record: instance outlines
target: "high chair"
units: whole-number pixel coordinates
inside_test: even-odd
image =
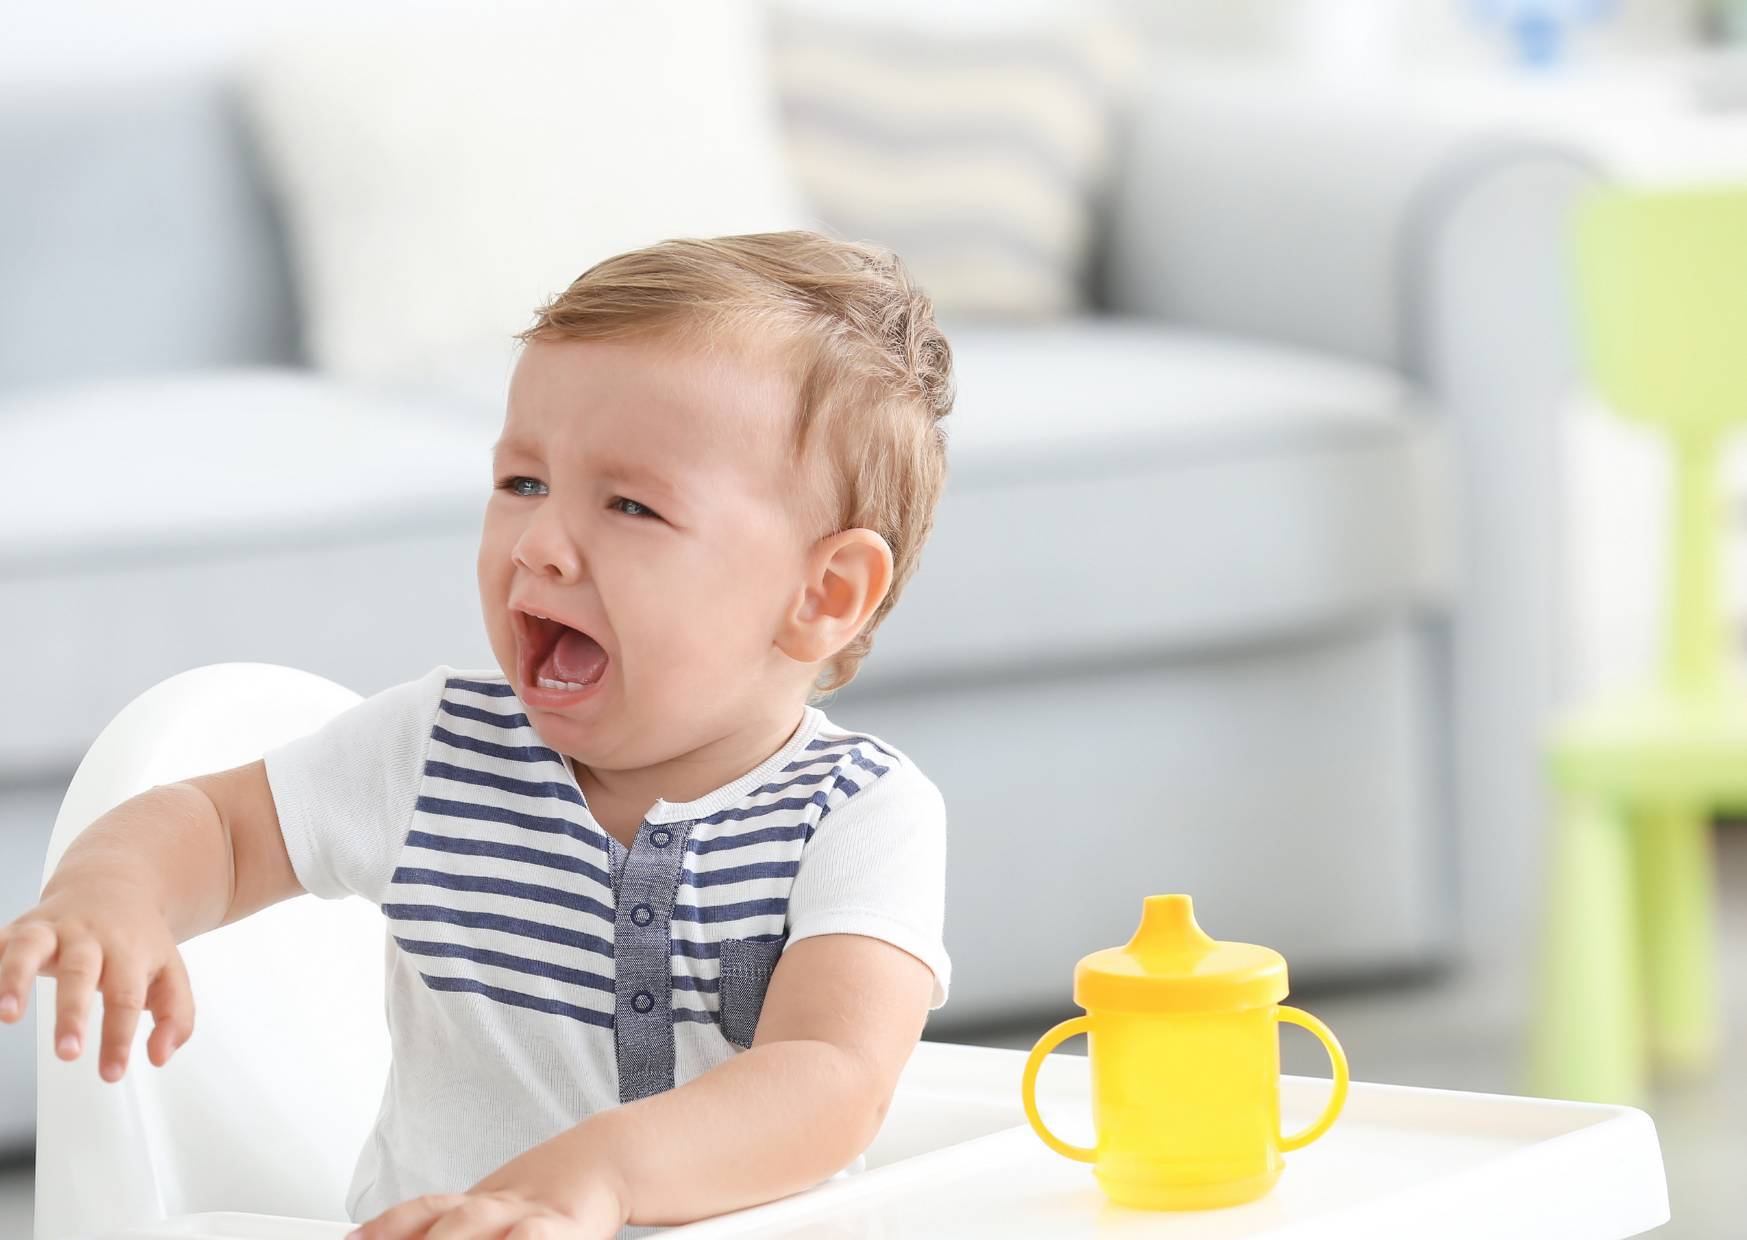
[[[339,1240],[346,1230],[344,1199],[356,1158],[377,1114],[391,1053],[382,1011],[388,932],[378,908],[364,901],[297,898],[180,944],[198,1002],[194,1035],[161,1070],[144,1055],[152,1017],[143,1014],[123,1079],[106,1084],[95,1069],[101,997],[87,1013],[86,1051],[70,1064],[53,1055],[55,979],[39,977],[35,993],[39,1078],[35,1240],[93,1240],[123,1231],[162,1240]],[[1204,1218],[1224,1236],[1338,1235],[1358,1240],[1406,1235],[1432,1217],[1458,1232],[1523,1234],[1537,1220],[1556,1220],[1560,1236],[1634,1235],[1669,1219],[1666,1184],[1654,1125],[1642,1111],[1354,1082],[1340,1121],[1295,1178],[1310,1191],[1287,1191],[1244,1219]],[[1105,1221],[1088,1169],[1045,1146],[1029,1126],[1021,1093],[1028,1051],[922,1040],[909,1060],[861,1175],[673,1229],[677,1236],[1044,1234]],[[360,697],[315,675],[265,663],[201,666],[157,684],[127,705],[97,738],[71,781],[50,841],[45,882],[74,836],[107,809],[152,786],[252,761],[268,748],[318,728]],[[1056,1054],[1036,1080],[1041,1111],[1083,1140],[1093,1111],[1089,1055]],[[1292,1128],[1309,1123],[1327,1103],[1326,1079],[1282,1076],[1280,1111]]]
[[[143,1011],[122,1080],[105,1083],[96,1070],[104,999],[96,993],[87,1012],[82,1054],[70,1063],[54,1054],[56,980],[39,976],[34,993],[39,1081],[34,1238],[51,1240],[140,1226],[185,1213],[223,1210],[345,1221],[344,1194],[382,1098],[391,1051],[383,1010],[386,928],[378,910],[363,900],[293,899],[181,944],[197,1005],[193,1035],[162,1069],[150,1064],[145,1048],[154,1017]],[[44,885],[73,838],[102,813],[143,790],[258,759],[266,749],[313,730],[361,699],[358,694],[313,674],[268,663],[225,663],[198,667],[158,683],[128,704],[96,738],[69,785],[52,833],[44,870]]]
[[[1713,1061],[1718,1039],[1712,815],[1747,806],[1747,704],[1729,659],[1719,589],[1719,458],[1726,433],[1747,418],[1747,186],[1675,192],[1604,190],[1586,204],[1578,219],[1577,248],[1581,317],[1594,385],[1619,412],[1665,430],[1673,464],[1669,586],[1660,673],[1649,687],[1583,707],[1557,723],[1547,751],[1548,769],[1560,800],[1551,848],[1549,900],[1531,1073],[1534,1093],[1627,1104],[1644,1098],[1652,1066],[1694,1073]]]

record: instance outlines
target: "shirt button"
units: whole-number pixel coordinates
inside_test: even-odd
[[[653,1007],[653,998],[647,991],[636,993],[633,999],[633,1006],[637,1012],[647,1012]]]
[[[671,833],[665,828],[659,828],[651,833],[650,840],[655,847],[664,848],[671,842]]]
[[[631,910],[631,919],[637,926],[647,926],[651,921],[653,917],[652,909],[646,904],[638,904]]]

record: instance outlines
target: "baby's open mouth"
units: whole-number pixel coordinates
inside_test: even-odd
[[[594,638],[559,621],[519,612],[523,628],[523,674],[526,682],[553,690],[578,690],[593,684],[604,676],[609,660],[607,652]]]

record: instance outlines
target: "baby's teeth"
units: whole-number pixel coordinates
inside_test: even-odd
[[[552,679],[541,676],[537,678],[537,684],[541,687],[563,690],[578,690],[588,687],[583,684]]]

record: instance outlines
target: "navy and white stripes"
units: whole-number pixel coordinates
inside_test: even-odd
[[[618,846],[586,813],[586,801],[560,755],[541,742],[507,682],[450,677],[444,687],[409,830],[382,906],[400,949],[419,958],[419,974],[433,990],[461,990],[606,1028],[613,1026],[613,849]],[[872,736],[832,729],[804,741],[795,756],[732,804],[693,819],[672,910],[674,1020],[708,1023],[716,1020],[717,960],[722,938],[781,938],[791,885],[804,847],[822,819],[890,769],[893,754]]]

